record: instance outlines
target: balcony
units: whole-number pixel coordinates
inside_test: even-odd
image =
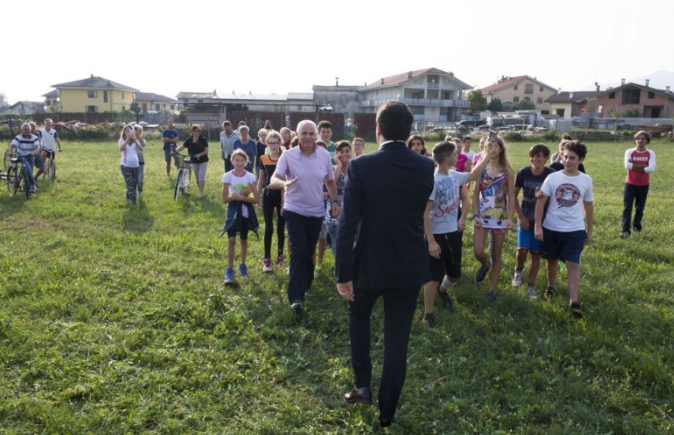
[[[400,101],[408,105],[417,106],[446,107],[450,107],[463,108],[470,107],[470,102],[462,100],[451,100],[429,99],[421,99],[404,98],[400,99],[378,99],[361,101],[360,107],[378,107],[392,101]]]

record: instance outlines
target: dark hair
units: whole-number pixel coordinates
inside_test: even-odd
[[[344,148],[347,148],[351,149],[351,144],[346,140],[340,140],[336,145],[336,151],[339,151]]]
[[[315,144],[318,146],[320,146],[327,150],[327,144],[323,141],[319,139],[320,140],[316,140]]]
[[[332,125],[330,121],[324,120],[323,120],[319,122],[317,127],[318,127],[319,132],[322,128],[331,129],[332,129]]]
[[[290,147],[290,148],[294,148],[294,147],[298,146],[299,142],[299,138],[296,136],[291,140]]]
[[[444,142],[437,143],[432,147],[433,158],[438,164],[442,163],[445,158],[452,156],[456,149],[456,144],[451,141],[442,141]]]
[[[562,138],[563,141],[569,141],[573,140],[571,136],[569,135],[564,135]]]
[[[411,128],[414,120],[414,116],[408,106],[401,102],[394,101],[384,104],[379,109],[376,118],[376,122],[379,126],[383,137],[387,140],[391,140],[404,141],[410,134]]]
[[[421,142],[422,148],[421,155],[427,155],[428,153],[425,147],[425,142],[422,136],[418,134],[412,134],[407,140],[406,144],[409,149],[413,148],[412,147],[412,143],[414,140],[418,140]]]
[[[573,140],[571,141],[565,141],[562,146],[562,149],[570,150],[578,155],[579,159],[583,160],[586,156],[587,152],[587,147],[581,141],[577,140]]]
[[[223,127],[223,128],[228,126],[232,127],[230,126],[232,125],[230,121],[224,121],[222,125]]]
[[[465,142],[470,141],[472,142],[472,138],[469,136],[467,136],[463,138],[463,143],[467,143]]]
[[[546,158],[550,156],[550,149],[544,144],[539,144],[532,146],[529,151],[529,156],[532,157],[541,154]]]
[[[636,140],[639,135],[643,135],[646,138],[647,144],[650,144],[651,138],[651,136],[647,131],[641,130],[634,134],[634,140]]]

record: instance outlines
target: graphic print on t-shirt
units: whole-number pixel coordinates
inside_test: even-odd
[[[560,185],[559,185],[555,192],[555,196],[558,203],[558,208],[567,207],[571,207],[577,203],[580,197],[580,190],[574,185],[570,183],[565,183]]]

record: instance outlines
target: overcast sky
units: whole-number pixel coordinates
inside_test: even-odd
[[[65,0],[54,2],[3,2],[4,33],[3,61],[0,70],[0,93],[4,93],[11,104],[19,100],[41,101],[54,84],[83,79],[93,74],[145,91],[174,97],[182,91],[265,93],[310,92],[312,85],[333,85],[337,76],[341,85],[363,85],[397,73],[432,67],[452,72],[461,80],[477,88],[493,84],[498,76],[530,75],[556,88],[568,91],[588,89],[597,80],[602,86],[664,70],[674,71],[674,24],[674,2],[515,1],[479,2],[342,0],[333,2],[260,0],[213,2],[200,0],[130,1],[100,2]]]

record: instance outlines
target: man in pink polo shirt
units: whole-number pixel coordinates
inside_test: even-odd
[[[333,202],[332,213],[335,218],[339,213],[340,207],[330,154],[316,145],[317,127],[315,123],[309,120],[303,120],[298,125],[299,146],[284,152],[279,159],[269,189],[285,189],[283,212],[290,243],[292,247],[289,270],[288,297],[292,309],[299,314],[303,313],[305,294],[313,282],[314,274],[314,266],[313,258],[322,224],[325,216],[325,210],[323,196],[323,184],[327,184],[329,195]]]
[[[633,227],[638,234],[642,229],[641,222],[649,188],[650,178],[649,174],[655,171],[656,161],[655,153],[651,150],[646,149],[646,145],[650,143],[650,134],[643,130],[637,132],[634,137],[636,148],[628,149],[625,153],[624,163],[627,173],[624,191],[624,206],[622,218],[622,230],[620,236],[622,238],[627,238],[631,235],[630,231],[631,217],[633,205],[636,203],[636,211],[634,216]]]

